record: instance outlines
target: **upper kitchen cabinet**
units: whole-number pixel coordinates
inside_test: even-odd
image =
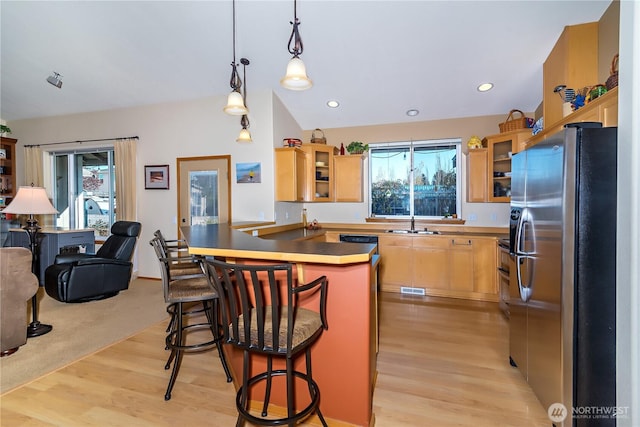
[[[334,155],[338,153],[337,147],[321,144],[302,144],[301,149],[306,155],[307,160],[306,193],[305,201],[312,202],[330,202],[334,201],[334,184],[333,180],[334,176]]]
[[[16,184],[16,158],[15,149],[17,141],[16,139],[1,137],[0,152],[0,196],[5,204],[9,203],[11,198],[13,198],[17,189]]]
[[[363,155],[342,155],[334,157],[334,179],[335,183],[334,188],[335,202],[363,202]]]
[[[305,152],[297,148],[275,148],[275,171],[276,175],[275,192],[275,197],[276,201],[302,202],[305,201],[306,191],[307,162]]]
[[[511,170],[512,155],[524,149],[526,141],[531,138],[531,129],[522,129],[489,136],[484,139],[487,146],[487,156],[488,202],[496,202],[509,203],[511,190]]]
[[[467,202],[471,203],[478,202],[486,202],[488,196],[487,192],[488,174],[487,169],[488,165],[486,148],[477,148],[475,149],[470,149],[467,156]]]
[[[544,64],[543,69],[543,114],[545,127],[552,125],[563,118],[562,106],[563,102],[554,90],[559,84],[575,90],[593,85],[598,82],[598,22],[567,26],[564,30]]]

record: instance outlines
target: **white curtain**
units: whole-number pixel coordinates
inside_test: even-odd
[[[36,146],[24,147],[25,161],[25,185],[30,185],[32,184],[37,187],[44,187],[44,181],[43,158],[43,153],[40,147]]]
[[[137,146],[136,139],[130,138],[126,139],[117,140],[114,145],[115,169],[117,210],[116,211],[116,220],[137,221],[136,174],[136,158]]]

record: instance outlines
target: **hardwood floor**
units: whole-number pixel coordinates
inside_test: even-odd
[[[508,324],[495,304],[436,298],[382,294],[380,300],[380,349],[378,357],[378,375],[374,398],[375,426],[551,426],[545,412],[518,371],[508,364]],[[185,355],[171,401],[165,402],[163,398],[170,372],[163,369],[167,354],[163,346],[166,322],[162,322],[137,335],[0,397],[0,426],[63,426],[67,427],[106,426],[234,426],[236,417],[234,388],[226,383],[216,351]]]

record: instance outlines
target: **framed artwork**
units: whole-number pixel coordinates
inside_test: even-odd
[[[236,171],[237,183],[261,183],[261,163],[257,162],[251,163],[236,163]]]
[[[169,165],[145,165],[145,189],[169,189]]]

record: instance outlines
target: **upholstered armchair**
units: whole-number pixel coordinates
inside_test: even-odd
[[[111,235],[95,254],[65,254],[57,255],[54,264],[45,269],[45,289],[48,295],[61,302],[82,302],[107,298],[117,295],[119,291],[128,289],[133,266],[131,261],[140,231],[142,225],[138,222],[118,221],[111,228]]]
[[[18,350],[20,346],[25,344],[27,339],[27,301],[35,295],[38,289],[38,279],[32,272],[32,255],[30,250],[22,247],[2,247],[0,251],[0,355],[5,356],[11,354]]]

